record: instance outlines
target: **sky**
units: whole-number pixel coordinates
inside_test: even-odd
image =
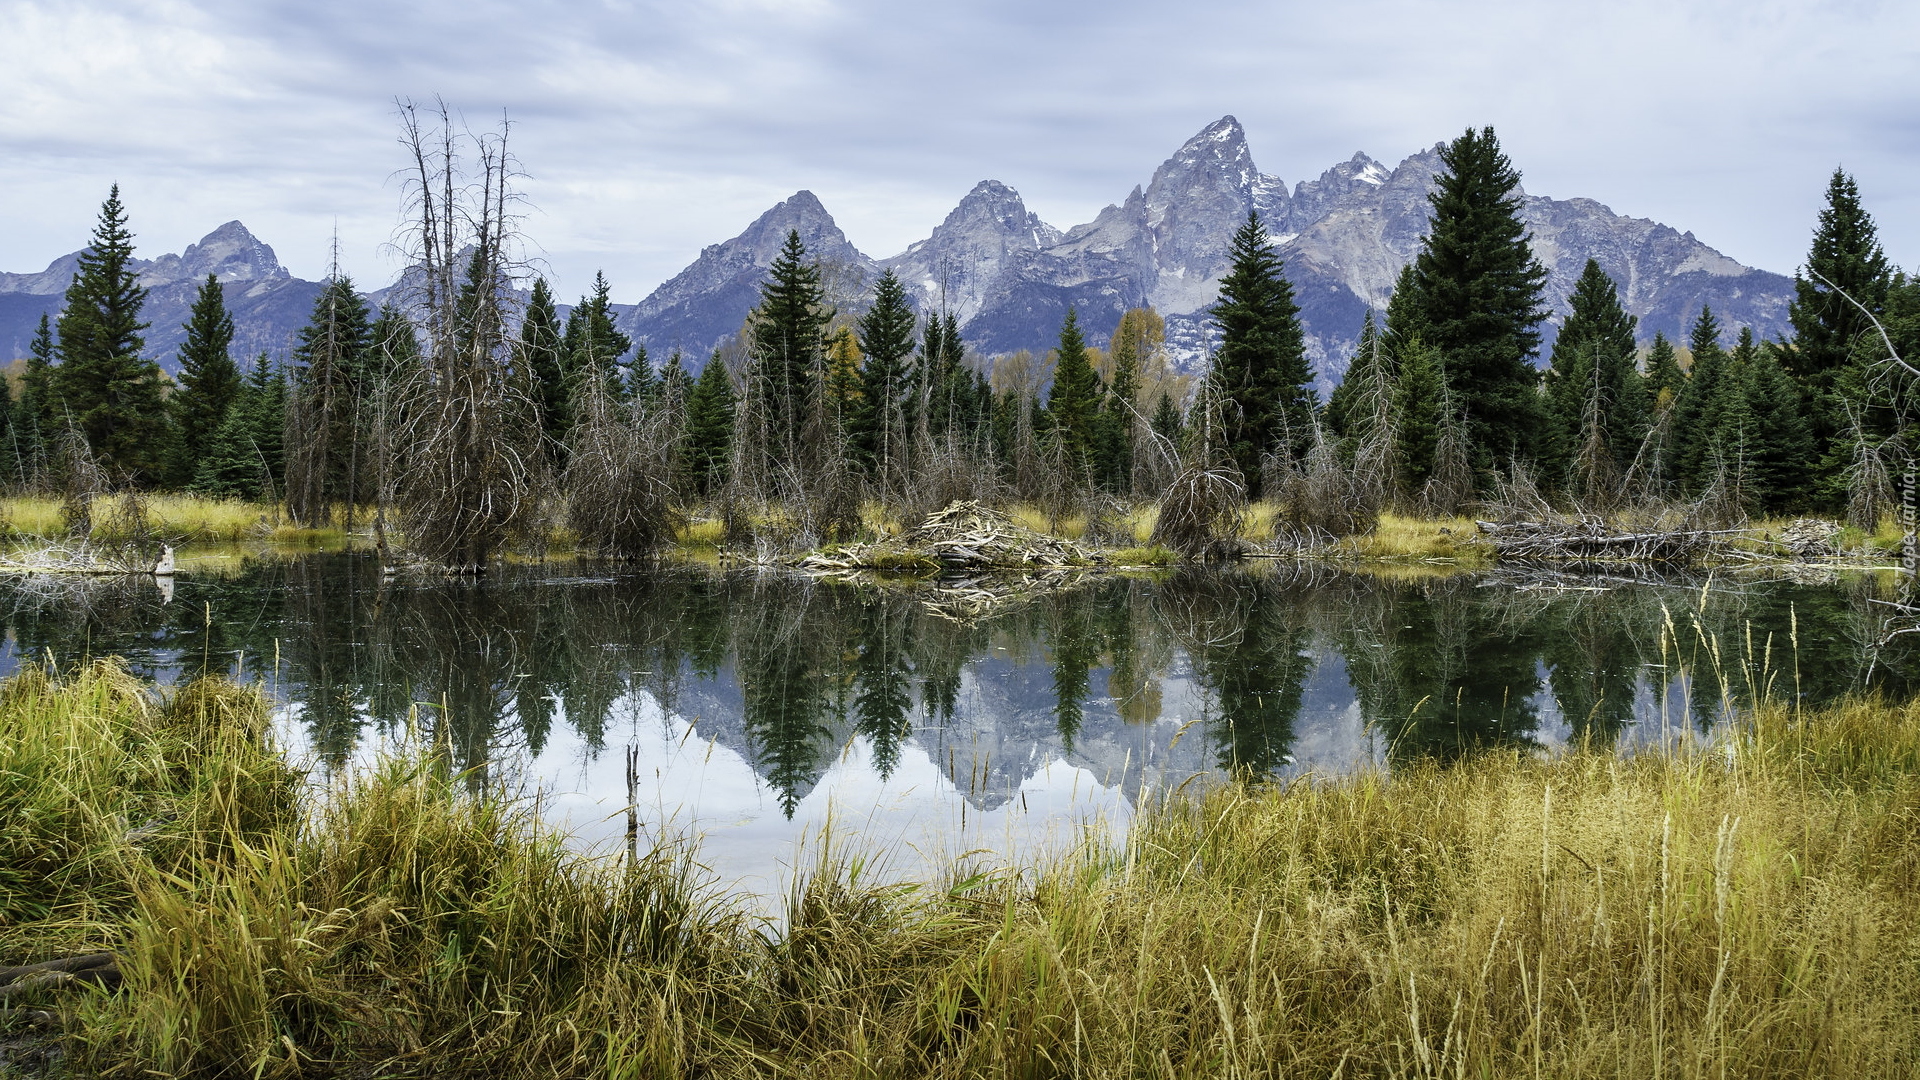
[[[524,236],[563,298],[583,293],[600,269],[629,304],[797,189],[814,190],[860,250],[885,257],[926,235],[979,179],[1012,185],[1044,219],[1064,229],[1121,200],[1185,139],[1225,113],[1242,120],[1258,167],[1293,185],[1362,150],[1388,165],[1471,126],[1493,125],[1531,193],[1598,199],[1618,212],[1667,222],[1747,264],[1788,273],[1803,259],[1832,169],[1851,172],[1896,264],[1920,267],[1920,3],[1746,0],[1236,2],[1232,0],[948,0],[726,0],[708,3],[349,0],[0,0],[0,271],[30,272],[83,245],[108,185],[119,182],[143,256],[179,250],[227,220],[241,219],[300,277],[322,276],[337,232],[342,268],[369,287],[392,279],[401,200],[396,100],[445,101],[476,130],[508,120],[529,206]]]

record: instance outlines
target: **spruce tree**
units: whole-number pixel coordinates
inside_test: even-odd
[[[1298,459],[1311,442],[1313,402],[1303,333],[1291,287],[1257,214],[1250,213],[1230,240],[1230,268],[1221,283],[1219,297],[1210,314],[1221,335],[1210,375],[1221,408],[1222,442],[1248,483],[1250,493],[1257,497],[1262,455],[1276,452]]]
[[[855,333],[851,326],[844,326],[829,339],[824,388],[829,415],[843,432],[849,432],[862,409],[864,393],[860,377],[861,356]]]
[[[1553,419],[1552,444],[1542,456],[1555,483],[1565,479],[1582,447],[1584,431],[1590,414],[1598,414],[1607,454],[1623,468],[1631,461],[1646,431],[1647,415],[1645,395],[1635,370],[1635,320],[1619,303],[1616,286],[1594,259],[1589,258],[1570,298],[1570,313],[1555,343],[1546,379],[1547,401]]]
[[[1093,463],[1092,454],[1097,433],[1099,382],[1086,354],[1087,349],[1074,308],[1069,307],[1060,332],[1053,380],[1046,407],[1064,457],[1076,479],[1086,476]]]
[[[1140,328],[1142,309],[1125,312],[1110,341],[1111,379],[1102,398],[1100,441],[1101,480],[1110,491],[1125,492],[1130,485],[1134,455],[1133,430],[1137,408],[1145,338]]]
[[[1655,417],[1665,414],[1677,397],[1685,381],[1685,375],[1679,366],[1676,351],[1663,332],[1657,331],[1649,350],[1642,384],[1649,415]]]
[[[218,497],[267,498],[276,496],[282,464],[281,445],[284,404],[283,384],[264,353],[259,355],[218,427],[212,432],[196,462],[191,484],[193,490]]]
[[[912,352],[915,318],[904,287],[889,267],[874,285],[870,307],[858,320],[858,345],[863,355],[861,404],[854,416],[851,439],[861,460],[883,466],[905,450],[907,396],[911,377],[907,362]]]
[[[817,406],[826,341],[825,330],[835,313],[827,306],[818,266],[810,260],[796,230],[790,230],[781,250],[771,264],[767,280],[760,286],[761,300],[751,316],[751,346],[755,366],[753,392],[760,395],[773,444],[768,448],[785,468],[805,467],[802,432]]]
[[[566,385],[569,403],[579,394],[578,380],[588,371],[598,370],[608,382],[607,391],[616,401],[624,395],[627,385],[620,375],[620,362],[633,347],[633,341],[617,329],[611,308],[610,285],[600,270],[596,272],[591,292],[580,300],[569,314],[563,339],[563,351],[567,359]]]
[[[1428,347],[1417,337],[1401,343],[1398,353],[1399,378],[1396,383],[1394,409],[1398,422],[1395,438],[1395,471],[1410,490],[1417,491],[1433,475],[1444,419],[1443,413],[1447,397],[1446,377],[1437,350]]]
[[[1174,400],[1171,394],[1162,392],[1148,423],[1154,432],[1174,446],[1180,445],[1183,434],[1184,420],[1179,405]]]
[[[320,524],[331,520],[331,504],[338,500],[350,506],[367,498],[373,473],[372,463],[362,452],[366,425],[370,418],[369,350],[373,339],[371,313],[349,277],[335,273],[322,288],[308,323],[301,330],[292,355],[296,365],[294,386],[286,417],[287,476],[286,490],[289,515],[301,524]]]
[[[1445,169],[1429,197],[1432,207],[1429,235],[1413,266],[1423,341],[1438,351],[1448,383],[1466,412],[1474,468],[1481,470],[1534,455],[1542,420],[1537,374],[1530,361],[1539,348],[1539,325],[1546,317],[1541,293],[1548,274],[1531,253],[1527,231],[1520,219],[1519,177],[1490,128],[1467,132],[1439,151]]]
[[[544,277],[537,277],[534,282],[520,329],[520,350],[532,388],[532,395],[540,414],[540,426],[551,447],[563,445],[570,423],[570,392],[567,363],[562,352],[562,326],[552,293]]]
[[[720,353],[714,352],[688,394],[684,458],[685,468],[700,492],[707,493],[724,484],[727,479],[735,420],[735,393]]]
[[[1709,311],[1703,310],[1702,318],[1695,322],[1692,337],[1693,357],[1688,379],[1674,401],[1671,428],[1671,474],[1686,493],[1698,493],[1708,485],[1716,469],[1730,460],[1738,449],[1727,442],[1730,417],[1738,402],[1740,382],[1732,362],[1718,344],[1718,328]]]
[[[31,342],[21,379],[21,391],[16,404],[12,427],[20,481],[24,484],[36,484],[44,480],[58,428],[53,377],[56,349],[48,316],[43,312]]]
[[[147,324],[139,320],[147,290],[139,286],[133,263],[133,237],[115,184],[102,206],[91,243],[82,254],[58,321],[60,363],[54,373],[61,422],[76,424],[104,468],[142,484],[155,480],[164,465],[166,419],[159,366],[141,357]]]
[[[1339,442],[1344,458],[1351,460],[1356,448],[1372,431],[1372,426],[1380,412],[1374,399],[1379,387],[1392,387],[1395,380],[1395,364],[1370,308],[1364,319],[1361,335],[1341,381],[1330,396],[1323,416],[1329,430]]]
[[[1423,311],[1418,276],[1414,263],[1409,262],[1400,272],[1389,298],[1382,330],[1384,343],[1391,354],[1398,358],[1400,349],[1422,336]]]
[[[1744,467],[1744,487],[1755,508],[1771,514],[1800,508],[1807,498],[1812,471],[1814,444],[1803,396],[1795,382],[1770,355],[1757,349],[1737,364],[1740,376],[1738,417],[1729,422],[1729,442],[1739,446]]]
[[[1856,301],[1877,316],[1884,311],[1892,270],[1877,240],[1877,227],[1862,205],[1854,179],[1836,167],[1827,188],[1826,199],[1806,264],[1806,272],[1795,275],[1795,297],[1788,312],[1795,333],[1783,355],[1791,373],[1816,392],[1829,388],[1833,377],[1847,362],[1856,341],[1874,333],[1871,319],[1855,305]],[[1836,288],[1852,298],[1852,302],[1835,293]]]
[[[169,473],[169,483],[180,487],[192,482],[196,466],[214,432],[222,426],[241,389],[241,372],[229,353],[234,334],[234,322],[224,302],[224,289],[216,276],[210,273],[199,289],[185,327],[186,337],[179,351],[179,389],[170,401],[178,441]]]

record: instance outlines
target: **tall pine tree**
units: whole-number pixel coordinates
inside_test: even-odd
[[[570,392],[567,362],[562,350],[562,326],[551,291],[544,277],[536,277],[520,328],[520,350],[532,387],[532,396],[539,411],[541,428],[551,447],[562,447],[570,424]]]
[[[169,483],[181,487],[191,482],[198,462],[214,432],[222,425],[241,390],[241,374],[230,353],[235,327],[224,301],[224,290],[216,275],[210,274],[200,287],[185,327],[186,337],[179,350],[179,389],[170,401],[178,441],[169,473]]]
[[[1311,442],[1313,401],[1303,333],[1291,287],[1257,214],[1251,213],[1230,240],[1230,267],[1220,286],[1219,299],[1210,314],[1221,335],[1210,375],[1220,409],[1223,445],[1258,497],[1261,456],[1272,452],[1299,458]]]
[[[1099,401],[1099,380],[1088,360],[1084,336],[1079,328],[1076,311],[1070,306],[1060,331],[1053,382],[1047,402],[1047,409],[1064,458],[1076,479],[1085,478],[1093,464],[1092,455],[1096,439]]]
[[[1413,264],[1423,341],[1438,351],[1449,386],[1466,413],[1474,467],[1484,471],[1514,458],[1531,459],[1541,425],[1538,376],[1531,362],[1540,342],[1539,325],[1546,317],[1541,293],[1548,274],[1531,253],[1527,231],[1520,219],[1519,177],[1490,128],[1466,132],[1439,151],[1445,169],[1429,197],[1432,207],[1429,236]]]
[[[147,324],[139,320],[147,291],[138,284],[133,264],[134,248],[116,183],[102,206],[90,245],[82,254],[58,322],[60,362],[54,374],[61,423],[76,424],[103,466],[140,484],[154,481],[164,466],[166,422],[159,367],[141,356]]]
[[[721,355],[717,351],[708,361],[688,394],[683,459],[683,467],[699,491],[707,494],[727,481],[735,422],[736,395]]]
[[[771,444],[764,449],[775,456],[767,463],[769,474],[798,467],[805,468],[811,463],[803,452],[803,430],[814,416],[819,400],[826,342],[825,331],[835,313],[827,304],[818,266],[810,258],[796,230],[790,230],[781,250],[771,264],[767,280],[760,286],[761,298],[750,319],[754,367],[752,392],[758,396],[755,406],[763,411]]]
[[[908,362],[912,352],[915,320],[905,288],[889,267],[874,285],[870,307],[858,320],[858,344],[863,355],[861,401],[852,423],[852,440],[857,456],[876,467],[885,467],[904,453],[909,422],[907,399],[911,380]]]
[[[21,380],[21,391],[16,402],[12,426],[18,478],[22,484],[37,485],[45,481],[58,428],[56,418],[56,397],[53,383],[56,348],[48,316],[43,313],[31,341]]]
[[[1570,298],[1570,313],[1555,342],[1546,379],[1548,405],[1554,422],[1552,446],[1548,453],[1549,474],[1556,483],[1566,481],[1582,454],[1603,451],[1622,473],[1630,465],[1647,430],[1646,394],[1636,373],[1635,319],[1619,303],[1616,286],[1594,259],[1589,258]],[[1598,432],[1587,430],[1596,421]]]

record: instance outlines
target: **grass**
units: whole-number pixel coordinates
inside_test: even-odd
[[[1491,564],[1494,556],[1493,549],[1480,535],[1473,521],[1464,517],[1444,519],[1413,518],[1391,513],[1382,513],[1373,532],[1341,541],[1341,553],[1368,560],[1407,561],[1449,561],[1475,566]]]
[[[1236,784],[1144,806],[1124,846],[1095,843],[1037,872],[954,873],[916,887],[866,884],[855,861],[824,867],[796,887],[780,931],[750,921],[730,899],[702,891],[685,849],[660,849],[632,861],[581,857],[510,793],[475,793],[430,746],[385,760],[307,803],[267,742],[264,703],[251,690],[204,681],[162,700],[109,663],[56,682],[31,670],[0,690],[0,964],[113,947],[127,979],[120,993],[56,996],[77,1072],[131,1076],[1130,1076],[1552,1077],[1905,1076],[1920,1070],[1920,1010],[1909,993],[1920,962],[1920,833],[1920,704],[1864,700],[1801,716],[1770,706],[1712,747],[1628,756],[1577,750],[1546,760],[1513,754],[1272,786]]]
[[[280,507],[266,503],[174,493],[143,494],[139,501],[145,522],[135,519],[123,497],[107,497],[96,504],[91,539],[102,543],[149,537],[178,543],[230,543],[267,540],[280,545],[331,546],[345,541],[345,528],[307,529],[288,524]],[[68,527],[58,498],[31,495],[0,498],[0,518],[15,538],[65,539]],[[336,520],[344,518],[344,507],[337,507]]]

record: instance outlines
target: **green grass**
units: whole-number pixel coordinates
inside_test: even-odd
[[[1125,845],[1094,843],[1034,873],[953,873],[917,886],[868,885],[856,860],[824,866],[798,886],[779,932],[751,921],[735,901],[700,890],[688,851],[667,847],[628,862],[579,856],[510,793],[475,794],[430,746],[383,761],[305,805],[266,739],[264,703],[253,692],[209,681],[162,699],[107,663],[56,683],[31,670],[0,690],[0,964],[116,948],[128,982],[120,993],[57,996],[77,1073],[131,1076],[793,1076],[1892,1077],[1920,1070],[1920,1014],[1910,993],[1920,962],[1919,704],[1858,701],[1802,716],[1771,706],[1717,745],[1680,753],[1491,754],[1460,764],[1220,789],[1143,806]]]

